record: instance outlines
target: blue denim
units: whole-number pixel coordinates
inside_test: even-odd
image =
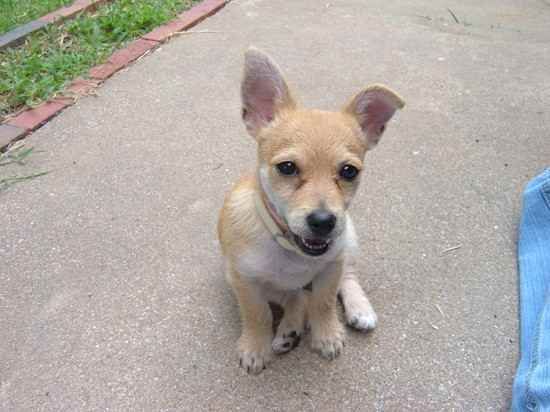
[[[523,196],[523,208],[519,232],[518,254],[520,299],[520,347],[521,355],[513,387],[512,411],[550,411],[550,250],[550,169],[548,169],[528,183]]]

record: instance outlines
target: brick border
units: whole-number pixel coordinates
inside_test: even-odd
[[[6,120],[0,127],[0,151],[5,149],[10,143],[23,138],[28,134],[41,126],[66,108],[74,104],[80,97],[93,94],[95,89],[115,73],[131,64],[135,60],[153,50],[179,32],[187,30],[218,11],[226,5],[231,0],[203,0],[190,9],[181,13],[173,20],[153,30],[128,44],[125,48],[115,51],[106,62],[91,68],[88,73],[89,79],[78,78],[72,81],[59,96],[52,98],[36,107],[25,110]],[[78,3],[91,2],[97,4],[108,0],[85,0]]]
[[[52,24],[58,24],[66,20],[73,18],[80,13],[84,12],[93,11],[103,4],[113,0],[76,0],[73,4],[56,10],[37,19],[16,28],[4,34],[0,35],[0,50],[10,47],[16,46],[22,43],[27,36],[42,29],[46,26]]]

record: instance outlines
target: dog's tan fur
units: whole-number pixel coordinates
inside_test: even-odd
[[[247,52],[242,86],[243,104],[243,119],[248,130],[258,143],[258,166],[256,174],[243,177],[227,196],[219,220],[218,233],[227,268],[226,274],[238,300],[242,322],[242,333],[238,345],[241,365],[251,373],[259,373],[267,365],[274,352],[281,353],[291,349],[302,335],[306,319],[311,327],[312,347],[330,360],[340,354],[344,340],[344,329],[337,317],[337,293],[342,297],[347,323],[361,330],[373,329],[377,318],[354,274],[351,249],[355,247],[355,233],[347,209],[359,183],[359,176],[350,182],[338,176],[342,165],[351,165],[361,172],[366,151],[376,145],[393,113],[404,104],[400,97],[383,86],[372,86],[358,93],[340,112],[330,112],[303,109],[297,104],[276,65],[262,52],[252,49]],[[275,240],[257,211],[256,196],[266,198],[290,232],[307,239],[311,232],[306,223],[306,216],[322,206],[336,217],[335,227],[327,238],[331,248],[321,256],[311,257],[282,248]],[[284,308],[284,315],[274,338],[272,330],[272,315],[268,302],[277,302]],[[278,172],[277,164],[290,161],[299,166],[298,176],[286,176]],[[312,282],[312,293],[304,292],[303,287]]]

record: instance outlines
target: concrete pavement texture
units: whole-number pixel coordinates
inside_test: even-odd
[[[187,34],[178,37],[108,81],[96,96],[83,99],[26,139],[36,150],[25,166],[2,167],[2,175],[50,171],[47,175],[13,186],[0,193],[0,411],[196,411],[257,410],[487,411],[508,409],[518,352],[516,237],[523,185],[550,162],[550,76],[550,5],[543,1],[327,1],[236,0]],[[239,334],[238,307],[223,277],[215,230],[217,216],[224,194],[241,173],[254,167],[255,147],[240,121],[239,86],[244,51],[251,43],[272,55],[305,106],[336,109],[368,83],[383,82],[398,91],[408,103],[389,127],[380,145],[367,155],[366,175],[351,211],[361,240],[360,276],[380,319],[376,331],[365,335],[348,331],[344,355],[330,363],[309,350],[307,338],[294,352],[277,358],[261,376],[248,376],[239,367],[234,346]]]

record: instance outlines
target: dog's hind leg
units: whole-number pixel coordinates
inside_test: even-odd
[[[339,295],[344,307],[346,320],[348,325],[360,331],[367,331],[375,328],[377,321],[377,316],[364,291],[358,281],[354,271],[354,264],[351,262],[345,264],[344,274],[341,280],[339,290]]]
[[[291,293],[285,297],[283,302],[281,302],[284,312],[283,317],[277,329],[276,335],[272,342],[272,348],[275,353],[280,354],[287,352],[295,348],[299,343],[303,334],[306,317],[306,301],[307,297],[303,290],[299,290]]]

